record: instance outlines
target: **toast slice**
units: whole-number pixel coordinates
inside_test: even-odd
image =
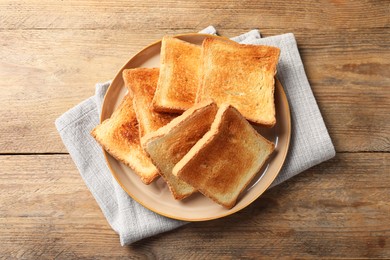
[[[219,105],[223,103],[229,103],[239,110],[244,117],[254,123],[266,126],[271,127],[276,123],[274,97],[274,77],[276,73],[276,67],[279,57],[280,51],[278,48],[267,46],[245,45],[231,41],[212,38],[207,38],[203,41],[202,48],[202,77],[197,94],[196,102],[211,98]]]
[[[132,94],[133,98],[133,105],[139,125],[140,138],[147,134],[155,131],[168,123],[178,115],[164,113],[160,113],[153,110],[152,105],[152,101],[157,85],[159,74],[159,68],[136,68],[134,69],[128,69],[123,71],[123,78],[126,86]]]
[[[180,116],[173,120],[168,124],[155,132],[143,137],[143,147],[150,156],[155,165],[159,168],[161,175],[167,183],[170,190],[174,198],[178,200],[184,199],[196,191],[193,187],[185,182],[180,180],[172,174],[172,170],[175,165],[209,129],[215,117],[217,111],[217,107],[215,103],[211,101],[209,102],[203,102],[196,105],[186,111]]]
[[[109,119],[107,119],[93,129],[91,134],[106,151],[116,159],[132,169],[141,179],[145,184],[149,184],[159,176],[159,172],[143,149],[140,144],[138,123],[136,117],[133,107],[133,102],[130,96],[126,95],[118,107]]]
[[[153,106],[156,111],[163,112],[181,113],[191,107],[195,102],[196,94],[199,83],[199,68],[201,64],[200,55],[201,57],[201,46],[192,44],[173,37],[166,36],[162,39],[162,43],[160,57],[160,73],[156,92],[153,101]]]
[[[241,115],[237,109],[227,104],[222,104],[219,109],[209,132],[205,134],[175,166],[173,170],[173,174],[182,180],[188,183],[205,195],[226,208],[231,208],[236,204],[237,198],[254,177],[259,171],[274,149],[274,144],[260,135],[245,118]]]

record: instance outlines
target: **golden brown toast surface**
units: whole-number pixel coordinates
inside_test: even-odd
[[[203,63],[201,68],[202,78],[197,94],[196,103],[209,98],[214,99],[217,104],[228,103],[236,107],[245,118],[255,123],[271,127],[276,123],[274,97],[274,78],[280,51],[278,48],[267,46],[243,45],[230,41],[211,38],[207,38],[203,41],[202,50],[202,59]]]
[[[182,199],[190,195],[196,191],[192,186],[178,179],[172,174],[172,170],[175,165],[209,129],[214,119],[217,109],[216,103],[211,102],[202,102],[187,110],[180,116],[171,121],[169,124],[146,136],[142,140],[143,146],[152,159],[154,163],[159,169],[161,174],[166,181],[175,199]]]
[[[160,73],[156,92],[153,101],[153,106],[157,111],[164,112],[174,112],[179,113],[183,112],[194,104],[197,90],[199,83],[199,70],[201,63],[200,57],[201,53],[201,47],[172,37],[165,36],[162,40],[162,43],[160,55]]]
[[[133,102],[130,96],[126,94],[121,103],[109,119],[107,119],[93,129],[91,134],[106,151],[115,158],[132,169],[135,173],[139,175],[142,181],[146,184],[150,183],[159,176],[158,171],[142,148],[140,144],[138,123],[136,117],[133,107]]]
[[[176,115],[165,113],[160,113],[153,110],[152,105],[152,101],[157,85],[159,74],[159,68],[136,68],[134,69],[128,69],[123,71],[123,78],[126,86],[132,94],[133,98],[133,103],[138,122],[139,122],[140,136],[141,137],[156,130],[170,122]]]
[[[174,175],[190,184],[206,196],[227,208],[232,208],[235,204],[238,196],[245,188],[260,169],[274,149],[274,144],[262,137],[235,108],[224,103],[219,109],[211,128],[191,149],[176,165],[173,170]]]

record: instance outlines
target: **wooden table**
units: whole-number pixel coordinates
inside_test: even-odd
[[[197,259],[202,258],[265,258],[274,257],[319,258],[390,258],[390,174],[389,170],[390,148],[390,31],[389,27],[390,1],[364,1],[324,0],[311,4],[300,1],[210,1],[54,1],[42,0],[20,1],[0,0],[0,80],[0,255],[6,258],[12,257],[29,259],[54,258],[60,259],[117,257]],[[267,36],[290,32],[295,34],[310,83],[337,151],[335,158],[311,169],[267,192],[249,207],[234,215],[218,220],[200,223],[192,223],[177,230],[146,239],[130,246],[121,247],[117,236],[107,223],[95,201],[86,187],[54,127],[54,120],[64,112],[94,94],[94,83],[109,80],[127,60],[144,46],[166,35],[199,31],[210,24],[214,25],[223,36],[234,36],[255,28],[261,29],[262,35]]]

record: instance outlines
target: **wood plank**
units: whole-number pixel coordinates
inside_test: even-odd
[[[145,28],[165,29],[170,28],[193,28],[198,29],[213,24],[221,28],[252,28],[260,25],[264,28],[297,28],[308,29],[329,28],[336,29],[384,27],[389,25],[388,13],[390,9],[389,1],[319,1],[314,4],[303,1],[290,1],[274,0],[271,5],[260,1],[218,1],[214,0],[192,1],[155,1],[48,1],[19,1],[3,0],[0,4],[0,9],[3,13],[0,17],[0,29],[43,29],[47,28],[98,29],[128,29],[141,31]]]
[[[67,110],[93,94],[95,83],[105,81],[113,77],[118,69],[134,54],[144,46],[160,38],[167,33],[172,34],[190,32],[194,29],[158,30],[150,29],[141,33],[124,30],[26,30],[0,31],[0,76],[1,80],[0,85],[0,116],[4,119],[0,127],[0,153],[23,153],[66,152],[54,126],[54,119]],[[380,29],[345,30],[342,36],[326,30],[297,31],[296,36],[308,76],[329,130],[338,151],[390,151],[389,135],[390,131],[389,118],[389,93],[390,79],[388,72],[390,55],[387,51],[389,47],[388,37],[389,33]],[[244,32],[244,29],[223,29],[225,35],[232,36]],[[282,32],[279,30],[263,30],[266,36]]]
[[[298,258],[315,257],[336,258],[340,257],[359,258],[390,258],[390,194],[387,187],[390,182],[389,165],[390,153],[341,153],[331,160],[313,168],[267,192],[250,206],[236,214],[222,219],[200,223],[192,223],[177,230],[146,239],[128,247],[121,247],[116,234],[110,228],[82,180],[68,155],[56,155],[0,156],[0,241],[0,253],[3,257],[34,258],[44,257],[65,259],[126,256],[171,259],[195,258],[278,257],[291,257]]]
[[[120,258],[184,259],[245,258],[390,258],[390,195],[389,190],[390,122],[390,84],[389,1],[320,0],[313,4],[302,1],[222,1],[210,0],[188,1],[183,0],[145,1],[97,1],[1,0],[0,5],[0,146],[0,254],[3,258],[39,259]],[[121,247],[117,236],[111,229],[82,180],[69,155],[3,155],[17,153],[57,153],[66,152],[54,127],[54,120],[65,111],[93,94],[95,82],[109,80],[129,58],[144,46],[165,35],[198,31],[210,24],[216,26],[222,35],[233,36],[258,27],[264,37],[293,31],[296,37],[309,80],[337,150],[348,153],[338,153],[336,158],[312,168],[289,181],[267,192],[250,206],[236,214],[219,220],[189,224],[177,230],[146,239],[128,247]]]

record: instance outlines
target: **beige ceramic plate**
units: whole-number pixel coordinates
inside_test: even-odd
[[[161,178],[150,185],[146,185],[142,183],[137,175],[130,169],[119,162],[105,152],[107,163],[113,175],[126,192],[134,199],[147,208],[161,215],[176,219],[190,221],[201,221],[219,218],[232,214],[246,207],[256,199],[268,188],[279,172],[284,162],[289,146],[291,129],[289,105],[282,87],[277,81],[275,92],[275,98],[277,122],[273,129],[268,129],[257,127],[258,131],[268,139],[276,144],[276,149],[266,164],[257,175],[252,182],[240,196],[236,205],[230,210],[226,209],[200,194],[195,194],[182,201],[177,201],[173,199],[167,186]],[[126,69],[140,67],[159,67],[161,40],[148,46],[135,55],[118,73],[111,84],[106,94],[104,101],[102,110],[101,121],[109,118],[127,91],[122,78],[122,71]],[[199,34],[187,34],[175,36],[181,39],[196,44],[200,44],[205,37],[219,37]]]

